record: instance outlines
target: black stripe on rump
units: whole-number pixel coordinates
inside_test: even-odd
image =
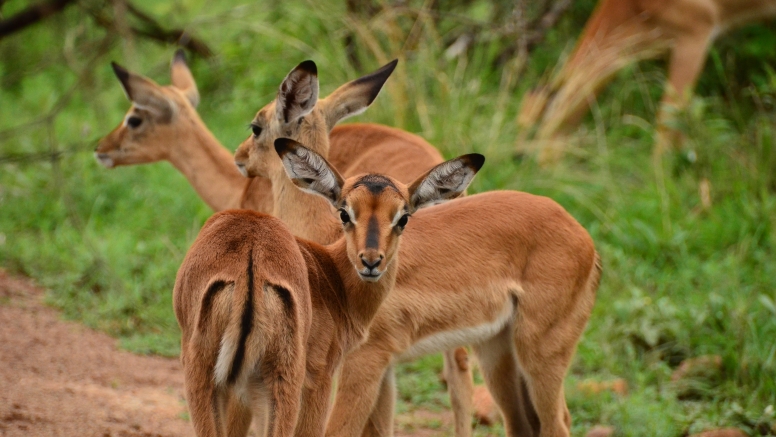
[[[251,251],[248,258],[247,281],[247,294],[241,320],[240,338],[237,351],[236,350],[227,382],[231,384],[235,382],[243,363],[245,356],[247,338],[252,329],[253,321],[254,304],[253,299],[254,282],[253,267],[253,257]]]
[[[216,295],[228,285],[227,281],[217,280],[210,284],[203,297],[201,304],[198,325],[199,332],[205,330],[211,314],[213,301]]]

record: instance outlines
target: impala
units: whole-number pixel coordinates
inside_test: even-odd
[[[467,197],[416,213],[399,250],[402,264],[396,279],[396,287],[377,312],[366,341],[348,355],[343,364],[334,407],[327,429],[328,436],[359,437],[366,428],[367,434],[392,435],[393,383],[393,363],[472,343],[487,385],[504,414],[508,435],[569,436],[570,417],[563,394],[563,380],[593,306],[601,268],[590,234],[552,199],[513,191],[496,191]],[[317,80],[314,68],[303,62],[286,77],[275,101],[261,109],[253,120],[253,134],[238,147],[234,159],[247,175],[271,178],[275,212],[297,236],[314,234],[331,239],[342,233],[341,226],[330,214],[331,206],[324,200],[294,189],[272,147],[273,138],[283,132],[323,155],[328,151],[327,137],[310,128],[328,123],[343,111],[325,99],[317,103]],[[339,211],[346,219],[356,213],[347,209]],[[415,192],[426,191],[420,185]]]
[[[166,159],[183,173],[202,199],[215,211],[238,207],[269,213],[273,213],[272,194],[269,178],[257,177],[247,180],[241,176],[230,153],[217,141],[197,114],[196,107],[200,99],[193,76],[186,63],[183,51],[178,50],[171,61],[172,86],[160,86],[148,78],[128,71],[114,63],[113,69],[132,104],[122,123],[101,140],[95,151],[95,158],[106,167],[150,163]],[[419,136],[381,125],[358,123],[331,127],[322,123],[317,127],[321,136],[328,135],[331,151],[330,162],[346,176],[369,172],[386,173],[406,183],[422,171],[443,161],[439,152]],[[463,437],[471,435],[471,412],[472,380],[464,348],[455,351],[445,353],[445,374],[456,419],[456,436]],[[391,63],[379,71],[345,85],[329,99],[334,107],[352,105],[340,118],[365,110],[374,99],[395,65]],[[332,242],[340,233],[324,236],[306,235],[319,243]]]
[[[537,138],[550,138],[561,130],[577,125],[589,103],[618,70],[635,61],[655,57],[669,51],[668,81],[659,118],[660,134],[658,148],[671,140],[664,126],[670,112],[666,108],[682,108],[687,104],[692,89],[702,69],[710,45],[719,34],[746,23],[776,16],[776,0],[601,0],[587,24],[573,53],[551,84],[535,91],[523,101],[519,121],[524,127],[539,124]]]
[[[466,155],[434,167],[408,187],[392,177],[370,174],[345,179],[319,155],[292,141],[281,138],[274,144],[291,183],[306,191],[317,194],[337,210],[344,236],[327,247],[294,237],[280,220],[253,211],[233,210],[217,213],[205,224],[180,267],[173,292],[174,308],[182,333],[181,359],[184,367],[186,395],[194,427],[198,436],[245,436],[254,416],[270,436],[323,436],[329,406],[332,378],[344,355],[366,337],[372,318],[395,284],[399,263],[397,248],[408,219],[418,209],[459,196],[485,161],[481,154]]]

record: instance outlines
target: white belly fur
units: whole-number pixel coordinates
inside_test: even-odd
[[[498,334],[509,322],[514,316],[514,307],[511,305],[505,305],[504,309],[493,321],[478,325],[449,331],[441,332],[421,339],[397,357],[399,361],[411,360],[425,355],[435,353],[462,346],[480,343]]]

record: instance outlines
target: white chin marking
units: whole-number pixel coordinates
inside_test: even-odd
[[[111,158],[99,157],[95,154],[95,159],[102,165],[106,168],[110,168],[109,169],[114,167],[114,162]]]
[[[368,276],[363,274],[359,271],[357,270],[358,273],[361,280],[367,282],[378,282],[382,275],[382,273],[377,274],[379,275],[373,276]]]

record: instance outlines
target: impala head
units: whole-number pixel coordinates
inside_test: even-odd
[[[275,149],[289,178],[302,190],[325,197],[336,209],[336,213],[342,224],[346,241],[348,258],[363,281],[377,281],[394,259],[398,246],[399,238],[413,213],[419,209],[459,197],[464,191],[484,162],[484,156],[477,154],[464,155],[437,165],[410,185],[406,185],[390,177],[373,174],[355,176],[344,180],[340,175],[323,157],[292,140],[283,138],[275,141]]]
[[[318,100],[319,89],[316,64],[309,60],[301,63],[290,72],[282,82],[275,100],[260,109],[251,123],[252,134],[235,151],[235,162],[243,175],[248,177],[261,176],[270,178],[282,174],[282,166],[273,147],[274,141],[281,137],[289,138],[306,145],[319,154],[327,156],[329,149],[329,132],[340,120],[363,112],[374,100],[393,71],[398,61],[394,60],[373,73],[341,86],[325,99]]]
[[[161,86],[146,77],[132,73],[113,62],[112,67],[132,105],[120,125],[101,140],[95,150],[95,158],[107,168],[123,165],[139,164],[160,161],[168,158],[170,147],[179,142],[182,129],[192,129],[188,123],[180,123],[181,118],[190,117],[198,119],[195,108],[199,101],[199,95],[192,75],[186,63],[183,51],[179,49],[174,56],[171,65],[172,86]]]

